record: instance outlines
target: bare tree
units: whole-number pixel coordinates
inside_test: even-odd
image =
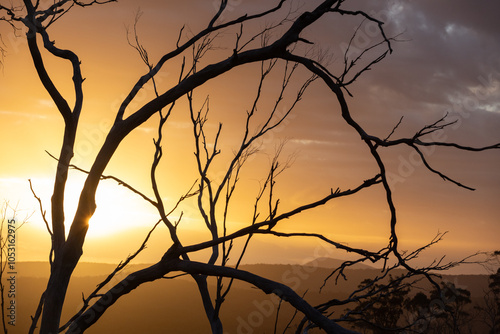
[[[358,260],[347,262],[331,274],[343,275],[343,269],[355,263],[366,261],[386,263],[391,258],[396,259],[397,266],[406,269],[409,276],[422,275],[433,282],[431,271],[445,269],[454,264],[434,263],[424,268],[415,268],[409,262],[427,246],[405,255],[398,246],[396,210],[384,160],[378,151],[382,148],[405,145],[416,151],[430,171],[459,186],[471,189],[432,167],[421,150],[427,146],[446,146],[469,151],[480,151],[500,148],[500,144],[477,148],[446,142],[427,141],[429,135],[454,124],[443,118],[425,127],[410,137],[391,139],[398,125],[386,139],[367,132],[354,118],[345,97],[351,84],[392,51],[393,40],[384,33],[382,22],[362,11],[346,9],[342,0],[323,0],[312,10],[291,9],[290,1],[280,0],[261,11],[226,20],[227,0],[221,0],[217,12],[208,20],[205,28],[189,36],[181,29],[175,48],[153,63],[140,41],[135,27],[129,42],[137,51],[149,70],[136,82],[118,108],[113,125],[88,172],[71,164],[83,101],[83,79],[79,58],[74,52],[60,48],[51,40],[49,32],[57,21],[74,8],[107,4],[114,0],[63,0],[50,2],[23,0],[22,4],[15,5],[10,2],[0,5],[1,19],[15,28],[23,25],[28,29],[26,36],[31,56],[40,80],[54,102],[64,121],[64,135],[55,176],[48,229],[52,239],[50,254],[51,275],[34,316],[30,332],[34,333],[41,319],[40,333],[56,333],[64,328],[69,333],[81,333],[94,324],[116,301],[142,284],[164,278],[176,273],[191,275],[196,283],[213,333],[223,333],[219,314],[234,280],[248,282],[267,294],[275,294],[305,316],[303,328],[318,327],[329,333],[350,333],[337,322],[342,320],[329,317],[331,308],[356,300],[356,291],[345,301],[332,300],[315,307],[311,305],[288,286],[240,269],[239,265],[252,239],[262,235],[316,238],[333,247],[358,255]],[[378,169],[372,176],[345,190],[335,189],[318,196],[316,200],[283,210],[275,190],[277,179],[290,164],[290,160],[281,156],[283,145],[278,145],[255,201],[253,215],[247,226],[233,231],[227,228],[228,213],[245,164],[259,149],[259,141],[284,122],[302,98],[313,81],[320,81],[337,101],[343,119],[366,145]],[[155,264],[131,274],[103,292],[99,292],[137,253],[126,260],[85,300],[84,306],[68,323],[61,326],[61,314],[69,282],[82,254],[90,219],[96,210],[95,195],[101,179],[113,179],[138,194],[157,209],[160,222],[168,228],[172,242]],[[352,195],[372,187],[382,187],[390,214],[390,236],[386,248],[374,250],[353,248],[319,234],[307,233],[286,233],[278,230],[288,219],[343,197]],[[251,63],[262,64],[253,104],[247,111],[241,138],[231,157],[221,158],[222,123],[213,133],[206,128],[211,106],[209,97],[202,97],[202,103],[197,103],[195,92],[208,81],[234,69]],[[167,209],[157,181],[158,167],[163,157],[164,126],[170,119],[177,102],[183,98],[187,99],[195,150],[195,162],[198,178],[173,208]],[[359,17],[377,25],[380,38],[354,59],[346,50],[343,69],[335,75],[319,51],[313,52],[312,43],[303,37],[304,29],[314,29],[321,18],[334,15]],[[106,167],[124,139],[154,115],[159,115],[158,130],[150,173],[153,197],[120,179],[104,175]],[[189,198],[195,198],[197,209],[210,234],[207,240],[194,244],[184,244],[177,233],[182,216],[176,220],[172,214]],[[50,56],[64,60],[71,64],[75,103],[72,107],[52,81],[40,49],[40,42]],[[75,215],[68,220],[65,216],[64,194],[69,168],[76,168],[87,174]],[[281,83],[274,105],[259,109],[264,92],[263,85],[271,72],[282,70]],[[169,88],[160,88],[155,79],[168,63],[180,59],[179,80]],[[230,31],[235,32],[235,37],[226,54],[220,58],[203,62],[204,57],[215,48],[218,34]],[[155,96],[139,108],[132,110],[131,104],[145,85],[153,85]],[[276,21],[254,35],[246,33],[246,26],[257,20]],[[244,240],[243,250],[238,253],[236,266],[228,266],[229,255],[235,252],[233,246],[239,239]],[[283,113],[284,96],[298,80],[298,89]],[[211,254],[205,263],[190,259],[191,254],[206,250]],[[216,278],[217,289],[214,297],[208,287],[208,278]],[[213,177],[216,161],[224,163],[223,173]],[[306,76],[295,74],[299,70],[307,72]],[[138,251],[144,248],[147,239]]]

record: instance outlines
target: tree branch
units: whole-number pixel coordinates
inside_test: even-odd
[[[68,333],[81,333],[92,324],[96,322],[108,308],[112,305],[122,296],[128,293],[144,282],[152,281],[161,278],[167,273],[173,271],[180,271],[195,275],[218,276],[229,277],[244,281],[254,285],[265,293],[269,294],[273,293],[306,315],[312,321],[328,333],[355,333],[343,328],[323,315],[316,309],[311,306],[302,298],[286,285],[272,281],[246,271],[225,267],[191,261],[175,260],[167,255],[160,262],[148,268],[136,272],[130,275],[112,288],[91,307],[77,319],[73,323],[69,328]]]

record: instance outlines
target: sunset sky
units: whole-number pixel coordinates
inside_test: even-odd
[[[375,1],[346,1],[346,7],[361,9],[383,21],[388,36],[397,36],[393,52],[358,79],[349,89],[353,96],[348,99],[353,116],[369,133],[385,138],[404,115],[402,122],[392,138],[411,137],[421,128],[436,121],[446,113],[455,124],[439,135],[441,140],[477,147],[500,143],[500,1],[473,2],[468,0],[424,1],[397,0]],[[462,189],[428,171],[407,147],[397,147],[382,151],[391,176],[398,213],[401,250],[412,250],[426,244],[439,232],[449,231],[444,240],[422,256],[420,265],[446,254],[453,260],[480,251],[500,250],[500,150],[475,153],[448,149],[434,149],[426,152],[429,163],[444,174],[477,190]],[[62,119],[37,77],[23,36],[16,38],[8,25],[0,21],[0,32],[7,51],[0,75],[0,199],[18,208],[17,221],[29,216],[28,222],[18,232],[19,261],[46,261],[50,247],[48,235],[28,183],[29,178],[48,211],[56,162],[44,151],[59,154],[63,126]],[[337,102],[319,80],[313,83],[289,119],[260,143],[262,152],[250,161],[241,179],[241,189],[230,217],[230,231],[249,224],[254,200],[265,176],[270,154],[281,140],[287,139],[284,156],[293,155],[294,163],[278,180],[276,191],[282,202],[282,210],[323,197],[333,188],[353,188],[377,173],[373,159],[357,134],[341,118]],[[121,1],[89,8],[75,8],[48,30],[58,47],[74,51],[82,62],[85,98],[73,162],[84,169],[89,168],[123,98],[147,69],[127,42],[125,27],[133,24],[139,1]],[[92,218],[82,261],[118,262],[136,249],[149,229],[158,219],[154,209],[139,197],[110,181],[103,181],[98,190],[96,215]],[[323,233],[334,240],[354,246],[377,250],[387,245],[389,233],[388,210],[381,187],[375,187],[352,197],[340,200],[282,223],[277,230]],[[197,108],[210,95],[209,131],[213,134],[219,122],[224,122],[221,141],[222,161],[230,156],[241,135],[244,117],[254,98],[259,77],[259,66],[251,65],[240,68],[210,82],[195,94]],[[175,46],[179,30],[185,24],[183,40],[205,27],[215,12],[214,1],[162,1],[146,0],[140,2],[142,16],[138,26],[141,39],[153,63]],[[161,189],[166,203],[172,207],[195,181],[192,130],[183,98],[166,128],[164,149],[166,155],[160,170]],[[115,175],[151,196],[149,172],[158,118],[154,117],[124,140],[105,173]],[[343,253],[323,247],[316,241],[304,239],[285,240],[262,237],[253,239],[246,262],[299,263],[317,256],[347,257]],[[304,32],[305,37],[330,55],[329,66],[334,71],[342,68],[343,52],[360,21],[332,15]],[[194,202],[187,201],[179,233],[185,244],[209,238],[199,217],[193,212]],[[46,64],[57,85],[72,104],[71,68],[64,62],[53,59],[44,53]],[[255,12],[278,1],[231,0],[223,20]],[[227,58],[231,54],[235,36],[234,29],[218,37],[213,44],[223,48],[215,48],[199,66]],[[156,262],[168,246],[166,228],[160,227],[139,262]],[[74,171],[70,176],[66,200],[67,220],[71,220],[84,178],[81,173]],[[372,26],[364,24],[353,41],[352,53],[379,41]],[[160,90],[164,91],[174,85],[179,75],[179,61],[166,65],[158,77]],[[272,104],[281,73],[276,73],[268,84],[262,112]],[[139,107],[154,96],[150,87],[139,94],[132,106]],[[245,30],[247,39],[252,32],[272,22],[260,21]],[[298,71],[297,82],[287,96],[292,97],[305,77]]]

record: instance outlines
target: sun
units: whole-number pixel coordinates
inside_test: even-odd
[[[96,197],[97,208],[89,223],[88,237],[104,237],[131,229],[143,226],[150,226],[157,218],[153,207],[137,195],[122,186],[102,181],[97,190]]]
[[[101,180],[96,193],[96,210],[89,222],[89,227],[86,237],[91,239],[96,238],[104,238],[112,235],[135,230],[149,230],[160,218],[156,208],[140,196],[113,181],[107,180]],[[66,237],[67,237],[78,206],[80,196],[85,180],[85,175],[71,175],[67,181],[65,189],[64,212]],[[53,180],[49,177],[38,177],[30,179],[38,197],[42,199],[43,209],[50,208],[50,200],[53,190]],[[22,202],[31,203],[34,208],[39,206],[29,189],[23,189],[23,183],[27,182],[21,179],[17,180],[9,179],[9,188],[20,189],[17,193],[18,197],[22,198]],[[50,212],[46,214],[47,224],[43,222],[42,218],[34,209],[31,220],[38,231],[47,232],[47,225],[52,230]],[[0,191],[4,188],[6,183],[0,179]],[[190,220],[187,214],[182,220]],[[169,198],[164,196],[163,200],[169,202]]]
[[[97,238],[106,237],[118,233],[143,226],[150,226],[158,219],[153,207],[140,197],[124,187],[111,182],[101,181],[96,192],[96,210],[89,222],[89,228],[87,234],[87,238]],[[70,228],[70,224],[78,206],[79,197],[84,182],[83,178],[69,179],[66,188],[65,205],[66,227],[66,233],[68,233]]]

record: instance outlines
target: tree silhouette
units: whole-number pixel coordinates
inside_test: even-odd
[[[435,284],[431,271],[446,269],[455,264],[434,263],[424,268],[414,267],[410,262],[423,250],[440,239],[440,235],[428,245],[409,253],[401,252],[398,241],[396,208],[382,150],[399,146],[409,147],[416,152],[428,170],[460,187],[471,189],[432,167],[423,151],[427,146],[450,147],[460,150],[481,151],[500,148],[500,144],[475,148],[454,143],[429,140],[430,135],[453,124],[443,117],[410,136],[392,139],[399,123],[385,139],[368,132],[353,116],[346,98],[351,84],[391,53],[394,40],[386,35],[381,21],[361,10],[348,9],[345,0],[323,0],[310,10],[293,7],[293,1],[275,1],[259,11],[228,19],[228,0],[221,0],[214,15],[207,19],[205,28],[190,35],[181,28],[175,48],[153,61],[135,33],[129,41],[149,68],[132,87],[117,109],[113,124],[88,172],[72,164],[78,127],[83,108],[83,76],[79,57],[76,53],[58,46],[50,37],[51,30],[75,8],[108,4],[114,0],[78,0],[40,1],[23,0],[22,5],[2,0],[0,7],[1,19],[16,29],[24,25],[30,54],[41,83],[55,104],[64,121],[63,141],[57,162],[49,219],[45,220],[51,237],[50,263],[51,270],[46,289],[32,318],[31,333],[39,326],[41,334],[54,333],[66,329],[68,333],[81,333],[94,324],[118,300],[144,283],[161,279],[170,274],[188,274],[196,283],[212,333],[223,333],[223,326],[219,314],[234,280],[247,282],[266,294],[273,294],[305,316],[302,327],[318,327],[329,333],[348,333],[331,314],[331,308],[356,301],[356,293],[344,301],[331,300],[314,307],[288,286],[240,269],[239,265],[252,240],[262,235],[291,238],[302,237],[318,239],[327,245],[357,255],[359,259],[346,262],[331,274],[343,275],[343,269],[353,264],[366,261],[387,263],[392,260],[409,272],[404,278],[421,274]],[[372,175],[343,190],[335,187],[310,202],[301,203],[291,208],[279,206],[283,200],[276,195],[277,181],[284,170],[290,166],[290,160],[282,157],[282,145],[278,144],[253,205],[253,214],[244,228],[229,228],[227,218],[246,163],[257,153],[260,142],[287,119],[300,101],[313,81],[319,81],[336,101],[342,119],[364,143],[376,169]],[[66,324],[61,324],[61,314],[71,276],[82,254],[90,219],[96,210],[95,194],[102,179],[112,179],[125,186],[155,207],[158,213],[158,224],[163,224],[169,230],[170,240],[155,264],[132,273],[111,287],[106,287],[107,283],[144,248],[150,235],[136,252],[118,266],[114,272],[85,299],[83,308]],[[384,192],[385,204],[390,214],[388,221],[390,232],[386,248],[373,250],[350,247],[318,233],[286,232],[282,228],[289,219],[343,197],[350,196],[376,186]],[[246,112],[239,143],[230,149],[232,155],[222,155],[223,124],[209,132],[210,99],[206,97],[199,103],[195,93],[210,81],[236,69],[251,64],[260,64],[260,79],[253,94],[254,102]],[[171,209],[166,204],[157,180],[164,153],[165,127],[182,98],[188,105],[181,112],[188,113],[194,147],[194,163],[197,176],[192,186]],[[336,71],[329,68],[328,59],[304,37],[303,31],[318,29],[318,22],[324,17],[355,16],[376,26],[379,36],[358,55],[351,54],[349,45],[343,57],[343,67]],[[153,116],[158,117],[158,133],[154,144],[155,150],[150,170],[152,196],[120,179],[105,174],[106,167],[125,138]],[[197,209],[210,235],[205,241],[193,244],[183,242],[178,232],[182,215],[173,216],[188,199],[195,199]],[[71,65],[75,102],[72,107],[53,81],[44,61],[47,56],[61,59]],[[68,172],[72,167],[87,174],[74,217],[66,217],[64,201]],[[262,96],[268,93],[264,87],[270,75],[281,70],[281,80],[272,105],[261,108]],[[169,87],[159,86],[155,78],[173,62],[178,61],[178,80]],[[216,36],[223,34],[235,36],[231,42],[223,41],[226,52],[206,60],[207,55],[218,46]],[[147,85],[153,86],[155,96],[135,109],[132,103]],[[210,254],[204,262],[192,260],[191,255],[207,250]],[[246,31],[249,25],[261,26],[264,21],[267,25],[255,34]],[[285,93],[294,89],[295,93],[284,108]],[[215,293],[208,288],[210,278],[215,278],[217,288]],[[400,298],[390,285],[388,299]],[[243,239],[243,249],[237,253],[233,245]],[[230,255],[238,259],[236,266],[227,266]],[[213,173],[216,163],[224,166],[217,177]],[[384,267],[385,276],[393,268]],[[391,326],[394,319],[383,319]],[[49,54],[41,54],[40,46]]]
[[[465,307],[472,302],[470,298],[471,294],[470,291],[462,288],[455,287],[455,284],[449,282],[445,283],[443,281],[441,290],[435,289],[431,292],[431,299],[434,300],[441,301],[438,303],[434,303],[432,312],[435,316],[435,320],[430,323],[435,333],[460,333],[462,329],[466,328],[472,319],[470,313]]]
[[[376,283],[373,279],[364,280],[358,287],[360,291],[365,291],[364,295],[359,296],[358,304],[353,310],[347,309],[348,321],[354,322],[356,328],[367,330],[371,333],[385,333],[389,332],[404,333],[458,333],[471,332],[474,318],[471,312],[474,308],[470,307],[471,301],[471,293],[466,289],[456,287],[452,282],[441,282],[439,288],[434,286],[428,295],[421,290],[411,297],[412,292],[420,290],[413,283],[405,280],[405,276],[394,278],[390,275],[387,282]]]
[[[407,296],[410,291],[410,285],[401,283],[403,277],[394,279],[391,275],[388,282],[382,283],[376,283],[371,279],[366,279],[359,285],[358,289],[366,291],[366,298],[361,299],[356,307],[352,310],[348,310],[357,328],[371,330],[373,334],[385,333],[389,331],[395,331],[398,327],[398,322],[403,314],[405,302],[408,300]]]
[[[490,334],[497,333],[500,328],[500,268],[497,267],[496,271],[493,271],[489,277],[488,283],[488,288],[485,292],[483,298],[483,303],[475,307],[479,312],[479,318],[489,329]],[[494,251],[491,258],[494,266],[498,266],[498,260],[500,255],[500,251]]]
[[[491,330],[494,334],[500,327],[500,268],[498,268],[495,274],[490,275],[490,282],[489,287],[493,295],[493,299],[494,303],[491,306],[491,311],[493,311],[494,317],[493,315],[492,328]],[[499,253],[500,256],[500,252]]]
[[[412,298],[408,297],[404,302],[404,307],[407,312],[404,327],[408,326],[410,330],[408,331],[410,332],[414,331],[418,333],[424,333],[428,328],[430,314],[429,313],[429,306],[431,305],[431,301],[428,297],[424,292],[419,291]]]

